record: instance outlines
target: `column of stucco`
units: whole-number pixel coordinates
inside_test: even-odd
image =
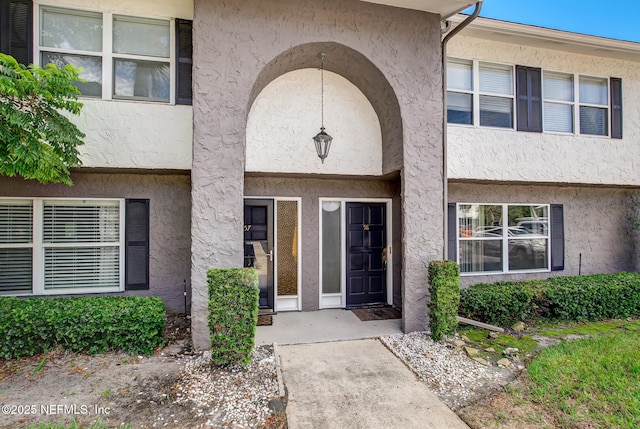
[[[352,0],[317,0],[301,3],[294,0],[248,0],[244,1],[196,0],[194,18],[194,129],[192,187],[192,289],[193,338],[196,348],[208,348],[206,270],[211,267],[238,266],[242,263],[242,211],[245,121],[254,84],[260,83],[260,71],[286,51],[305,44],[345,46],[367,58],[374,70],[353,71],[353,58],[341,57],[326,60],[327,68],[348,78],[368,96],[381,119],[383,142],[383,157],[394,157],[382,162],[388,166],[397,162],[400,151],[384,149],[386,144],[398,148],[402,143],[397,137],[405,135],[402,157],[407,160],[402,169],[403,217],[403,265],[405,330],[423,329],[425,322],[428,260],[442,257],[442,105],[439,16]],[[377,92],[367,77],[369,72],[382,77],[398,99],[376,105]],[[306,57],[297,63],[299,68],[317,65],[317,50],[305,52]],[[295,60],[296,51],[281,59],[283,63]],[[396,120],[385,112],[389,107],[397,109]]]
[[[404,112],[405,106],[411,105],[410,115],[403,114],[403,168],[402,172],[403,268],[403,330],[407,332],[426,329],[428,321],[427,312],[428,288],[428,265],[431,260],[443,258],[444,243],[442,230],[443,220],[443,145],[442,122],[443,113],[440,34],[439,20],[437,16],[430,15],[420,40],[419,50],[414,59],[404,66],[408,72],[405,78],[405,84],[414,90],[398,100]]]

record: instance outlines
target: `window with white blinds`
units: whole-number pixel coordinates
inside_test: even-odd
[[[544,114],[544,131],[569,133],[573,133],[574,129],[573,123],[574,121],[574,82],[573,75],[562,73],[548,72],[545,70],[543,80]]]
[[[608,106],[609,102],[608,95],[608,79],[594,77],[580,76],[579,81],[580,112],[579,117],[581,134],[598,135],[605,136],[609,134],[608,123]]]
[[[514,85],[513,66],[460,59],[449,58],[447,62],[447,123],[485,126],[490,127],[513,128],[514,120]]]
[[[74,200],[58,199],[0,200],[0,293],[12,294],[82,293],[120,291],[124,289],[123,267],[124,253],[124,206],[121,200]]]
[[[0,294],[32,293],[33,269],[33,202],[28,200],[0,200]]]
[[[43,206],[44,285],[45,290],[65,288],[118,288],[120,283],[120,205],[118,201],[44,201]]]

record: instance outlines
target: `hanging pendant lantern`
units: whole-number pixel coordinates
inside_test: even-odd
[[[315,136],[313,138],[318,156],[321,160],[323,164],[328,155],[331,145],[333,138],[325,131],[324,122],[324,68],[323,61],[327,54],[321,53],[317,56],[321,59],[321,125],[320,132]]]

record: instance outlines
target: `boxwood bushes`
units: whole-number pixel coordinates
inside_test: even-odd
[[[437,341],[441,339],[443,335],[452,334],[456,332],[458,324],[457,317],[460,298],[460,272],[457,263],[450,261],[431,261],[429,265],[429,281],[430,301],[428,305],[430,310],[429,317],[429,325],[432,338]]]
[[[207,274],[209,291],[209,326],[211,334],[211,360],[218,365],[230,365],[234,364],[247,365],[251,360],[251,353],[253,349],[258,315],[258,305],[259,293],[257,272],[252,268],[210,269]]]
[[[625,318],[640,315],[640,273],[627,273],[623,273],[554,277],[544,280],[513,282],[500,282],[492,284],[477,284],[461,291],[460,315],[501,326],[510,326],[518,320],[534,320],[538,318],[557,320],[591,321],[613,318]]]
[[[44,352],[59,345],[71,351],[85,351],[90,354],[103,353],[109,350],[121,350],[129,353],[150,355],[156,347],[163,345],[165,324],[165,304],[159,297],[112,297],[43,298],[22,299],[14,297],[0,297],[0,357],[11,358]]]

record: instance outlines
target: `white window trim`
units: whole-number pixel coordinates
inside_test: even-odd
[[[460,237],[459,210],[459,206],[470,205],[486,205],[501,206],[503,215],[502,219],[504,224],[505,218],[505,213],[508,213],[508,206],[546,206],[548,215],[547,254],[547,269],[541,269],[509,270],[508,247],[508,241],[511,239],[527,239],[527,237],[508,237],[508,228],[502,225],[502,252],[502,271],[488,271],[460,272],[461,277],[474,276],[483,276],[509,274],[528,273],[542,273],[551,272],[551,224],[550,220],[551,208],[551,204],[547,203],[496,203],[474,202],[463,202],[456,204],[455,228],[456,240],[456,262],[460,265],[460,241],[481,241],[492,240],[497,241],[498,237],[474,237],[470,238]]]
[[[392,199],[388,198],[368,198],[320,197],[318,207],[318,223],[319,227],[318,232],[319,266],[318,273],[319,309],[340,308],[345,308],[346,304],[346,252],[343,250],[346,249],[346,203],[352,202],[375,203],[386,203],[387,222],[386,229],[388,248],[387,258],[388,258],[386,281],[387,287],[387,305],[393,305],[393,270],[392,255],[393,249],[391,245],[393,241],[392,230],[393,232],[392,211]],[[323,282],[322,273],[322,254],[323,250],[322,245],[322,233],[323,229],[322,218],[322,208],[323,202],[339,202],[341,211],[340,231],[341,259],[340,268],[341,272],[340,293],[323,293],[322,286]]]
[[[8,294],[5,296],[28,296],[78,294],[92,294],[99,293],[120,292],[125,291],[125,199],[103,198],[56,198],[40,197],[36,198],[24,197],[0,197],[0,201],[11,200],[33,201],[33,213],[32,226],[33,236],[32,245],[23,247],[33,247],[32,274],[33,284],[31,293]],[[117,201],[119,206],[119,241],[111,243],[100,243],[100,246],[119,246],[119,284],[117,288],[112,287],[78,288],[59,288],[47,290],[44,287],[44,260],[45,246],[43,242],[43,207],[45,201]],[[55,246],[56,247],[83,247],[83,243],[79,245]],[[96,247],[95,243],[84,247]]]
[[[542,113],[543,133],[548,134],[580,136],[590,138],[611,138],[611,84],[610,77],[599,76],[591,74],[575,73],[565,71],[548,69],[542,69],[542,83],[541,87],[542,101]],[[544,129],[545,105],[546,102],[556,104],[569,105],[573,107],[572,118],[573,132],[548,131]],[[546,72],[560,74],[571,75],[573,82],[573,101],[547,100],[544,88],[544,80]],[[580,106],[600,108],[606,110],[607,126],[608,133],[603,135],[585,134],[580,133]],[[606,80],[607,100],[607,104],[601,105],[580,102],[580,90],[579,83],[580,77],[584,77],[602,79]]]
[[[47,2],[34,2],[33,25],[34,31],[33,38],[34,64],[40,65],[41,51],[75,54],[98,57],[102,57],[102,97],[90,96],[82,96],[80,98],[125,101],[140,103],[169,104],[174,105],[176,98],[176,59],[175,18],[150,15],[141,16],[128,14],[127,12],[117,12],[110,10],[96,8],[92,9],[80,6],[70,6]],[[40,19],[42,7],[50,7],[58,9],[62,9],[101,13],[103,22],[103,41],[102,52],[80,51],[73,51],[57,48],[40,47]],[[124,16],[168,21],[170,42],[169,59],[139,55],[113,54],[113,16]],[[169,100],[140,97],[128,97],[114,96],[114,58],[133,59],[168,63],[170,69],[169,92],[170,90]]]
[[[472,124],[447,123],[448,126],[455,126],[477,128],[512,131],[516,129],[516,120],[517,116],[516,107],[516,99],[515,90],[516,86],[515,77],[515,65],[492,61],[473,59],[468,59],[457,57],[448,57],[447,62],[451,60],[472,62],[472,91],[446,88],[446,92],[452,92],[472,95]],[[512,109],[511,127],[500,127],[480,125],[480,96],[489,96],[503,98],[510,98]],[[511,70],[512,95],[506,94],[487,92],[480,91],[480,63],[493,64],[512,68]]]

